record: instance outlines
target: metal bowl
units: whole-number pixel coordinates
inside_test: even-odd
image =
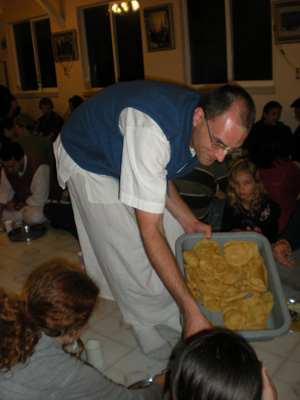
[[[8,234],[9,239],[14,242],[29,242],[33,240],[37,239],[43,236],[47,231],[46,227],[42,224],[30,225],[25,224],[10,231]]]

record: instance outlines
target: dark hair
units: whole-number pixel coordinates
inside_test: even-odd
[[[258,168],[273,168],[275,159],[288,159],[289,155],[289,144],[284,134],[281,130],[280,124],[275,126],[265,126],[263,130],[257,140],[257,145],[250,149],[249,154],[249,158],[256,164]]]
[[[214,330],[204,331],[200,333],[196,340],[191,343],[184,351],[175,370],[172,382],[172,390],[173,400],[253,400],[261,400],[262,392],[262,384],[261,365],[253,349],[250,345],[241,335],[225,329],[218,328]]]
[[[290,107],[293,108],[300,108],[300,97],[294,101],[291,105]]]
[[[53,106],[54,108],[52,100],[50,98],[46,97],[42,98],[41,97],[39,104],[39,108],[41,108],[41,106],[46,106],[50,105],[53,109]]]
[[[79,96],[77,95],[75,95],[69,99],[68,102],[70,102],[73,106],[75,110],[79,105],[81,105],[82,104],[84,100]]]
[[[3,129],[7,129],[9,130],[13,128],[14,124],[14,123],[13,119],[9,118],[6,118],[6,119],[2,121],[2,123]]]
[[[239,86],[235,85],[224,85],[213,90],[201,97],[198,106],[202,108],[206,115],[207,119],[212,119],[226,113],[232,105],[237,105],[239,108],[238,124],[246,131],[250,131],[255,119],[255,105],[253,100],[246,90]]]
[[[4,296],[0,303],[0,351],[1,355],[0,368],[10,370],[13,365],[26,361],[32,354],[42,332],[51,337],[59,337],[64,335],[73,334],[84,326],[87,322],[95,306],[99,292],[99,289],[83,270],[68,264],[61,260],[57,260],[41,266],[30,275],[24,289],[22,296]]]
[[[282,107],[280,103],[276,101],[271,101],[269,102],[264,106],[263,111],[262,119],[264,119],[264,113],[267,114],[273,109],[276,108],[280,108],[280,112],[282,109]]]
[[[0,159],[3,161],[9,161],[14,158],[16,161],[20,161],[21,159],[24,155],[24,151],[22,147],[19,143],[15,142],[10,142],[0,149]]]
[[[18,114],[13,120],[15,124],[22,128],[23,126],[29,133],[33,134],[37,129],[37,123],[30,115],[26,114]]]

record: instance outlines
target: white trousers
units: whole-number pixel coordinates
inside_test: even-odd
[[[116,300],[125,321],[134,326],[152,326],[164,324],[169,320],[178,321],[179,328],[179,310],[174,300],[152,266],[145,251],[136,220],[135,210],[131,207],[126,206],[117,199],[106,204],[101,198],[88,200],[85,186],[92,187],[93,181],[87,182],[91,176],[77,166],[76,171],[70,174],[68,181],[68,187],[70,194],[80,243],[85,265],[88,273],[100,285],[101,297]],[[168,241],[173,251],[176,239],[185,232],[175,218],[167,210],[164,215],[164,226]],[[100,189],[105,193],[105,186]]]

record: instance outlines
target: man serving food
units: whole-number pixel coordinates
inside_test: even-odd
[[[85,102],[68,120],[55,144],[58,175],[61,186],[68,184],[81,247],[87,271],[101,285],[101,297],[115,299],[126,322],[132,325],[133,331],[142,350],[151,358],[165,358],[169,356],[171,348],[155,329],[162,325],[180,332],[179,308],[183,314],[185,337],[189,337],[199,331],[210,327],[208,320],[201,312],[185,283],[174,256],[174,247],[176,239],[185,232],[205,232],[205,238],[211,238],[211,227],[199,221],[183,201],[171,181],[187,174],[199,164],[209,165],[216,161],[222,162],[227,154],[242,145],[254,121],[255,107],[252,99],[246,91],[237,86],[225,85],[202,97],[196,91],[176,85],[146,80],[142,81],[120,83],[104,89]]]

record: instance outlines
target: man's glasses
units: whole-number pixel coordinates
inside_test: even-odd
[[[226,146],[223,142],[218,139],[213,139],[211,134],[207,118],[205,112],[204,114],[206,123],[209,136],[211,142],[211,146],[210,147],[214,149],[220,151],[222,151],[226,154],[224,155],[231,154],[238,154],[242,151],[241,150],[240,148],[231,148],[230,146]]]

